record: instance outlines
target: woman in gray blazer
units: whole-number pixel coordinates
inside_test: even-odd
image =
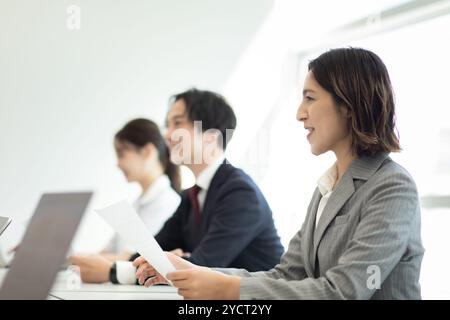
[[[298,109],[297,118],[304,125],[313,155],[319,155],[331,150],[336,156],[336,162],[320,179],[309,206],[307,215],[301,229],[291,241],[287,252],[283,255],[279,264],[269,271],[252,273],[239,269],[212,269],[196,266],[172,255],[168,255],[178,271],[170,273],[166,276],[185,298],[196,299],[421,299],[419,280],[421,263],[424,252],[420,235],[420,210],[417,190],[413,180],[406,170],[392,160],[387,154],[401,150],[395,130],[395,108],[393,91],[386,67],[378,56],[367,50],[355,48],[342,48],[328,51],[309,63],[309,71],[304,82],[303,99]],[[165,280],[141,257],[133,263],[139,267],[136,275],[141,284],[151,285]]]

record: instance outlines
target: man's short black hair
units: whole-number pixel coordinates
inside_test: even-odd
[[[216,129],[221,132],[223,139],[223,149],[225,150],[228,143],[232,137],[233,132],[236,127],[236,117],[234,112],[223,96],[215,92],[199,90],[195,88],[193,88],[183,92],[172,96],[170,100],[172,104],[180,100],[181,100],[185,103],[186,111],[185,111],[190,121],[202,121],[202,130],[203,132],[209,129]]]

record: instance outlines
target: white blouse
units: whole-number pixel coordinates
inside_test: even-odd
[[[323,211],[333,191],[333,188],[336,182],[337,178],[337,166],[335,162],[321,177],[318,181],[318,188],[322,196],[318,206],[315,223],[316,227]]]
[[[155,180],[148,190],[137,199],[135,201],[133,205],[136,211],[152,235],[156,235],[160,231],[164,224],[173,214],[179,206],[181,199],[179,195],[171,187],[169,178],[165,174]],[[136,250],[125,243],[121,238],[116,235],[114,240],[115,244],[113,251],[120,253],[124,251],[135,252]]]

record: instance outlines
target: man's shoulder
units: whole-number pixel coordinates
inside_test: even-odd
[[[227,184],[231,184],[246,185],[252,188],[257,188],[256,184],[250,176],[242,169],[238,168],[234,166],[228,162],[224,162],[219,168],[216,174],[218,179],[216,179],[221,181],[220,185]]]

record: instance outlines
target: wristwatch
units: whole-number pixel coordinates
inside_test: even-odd
[[[114,284],[119,284],[119,282],[117,278],[117,266],[115,262],[114,262],[110,269],[109,276],[109,281]]]

